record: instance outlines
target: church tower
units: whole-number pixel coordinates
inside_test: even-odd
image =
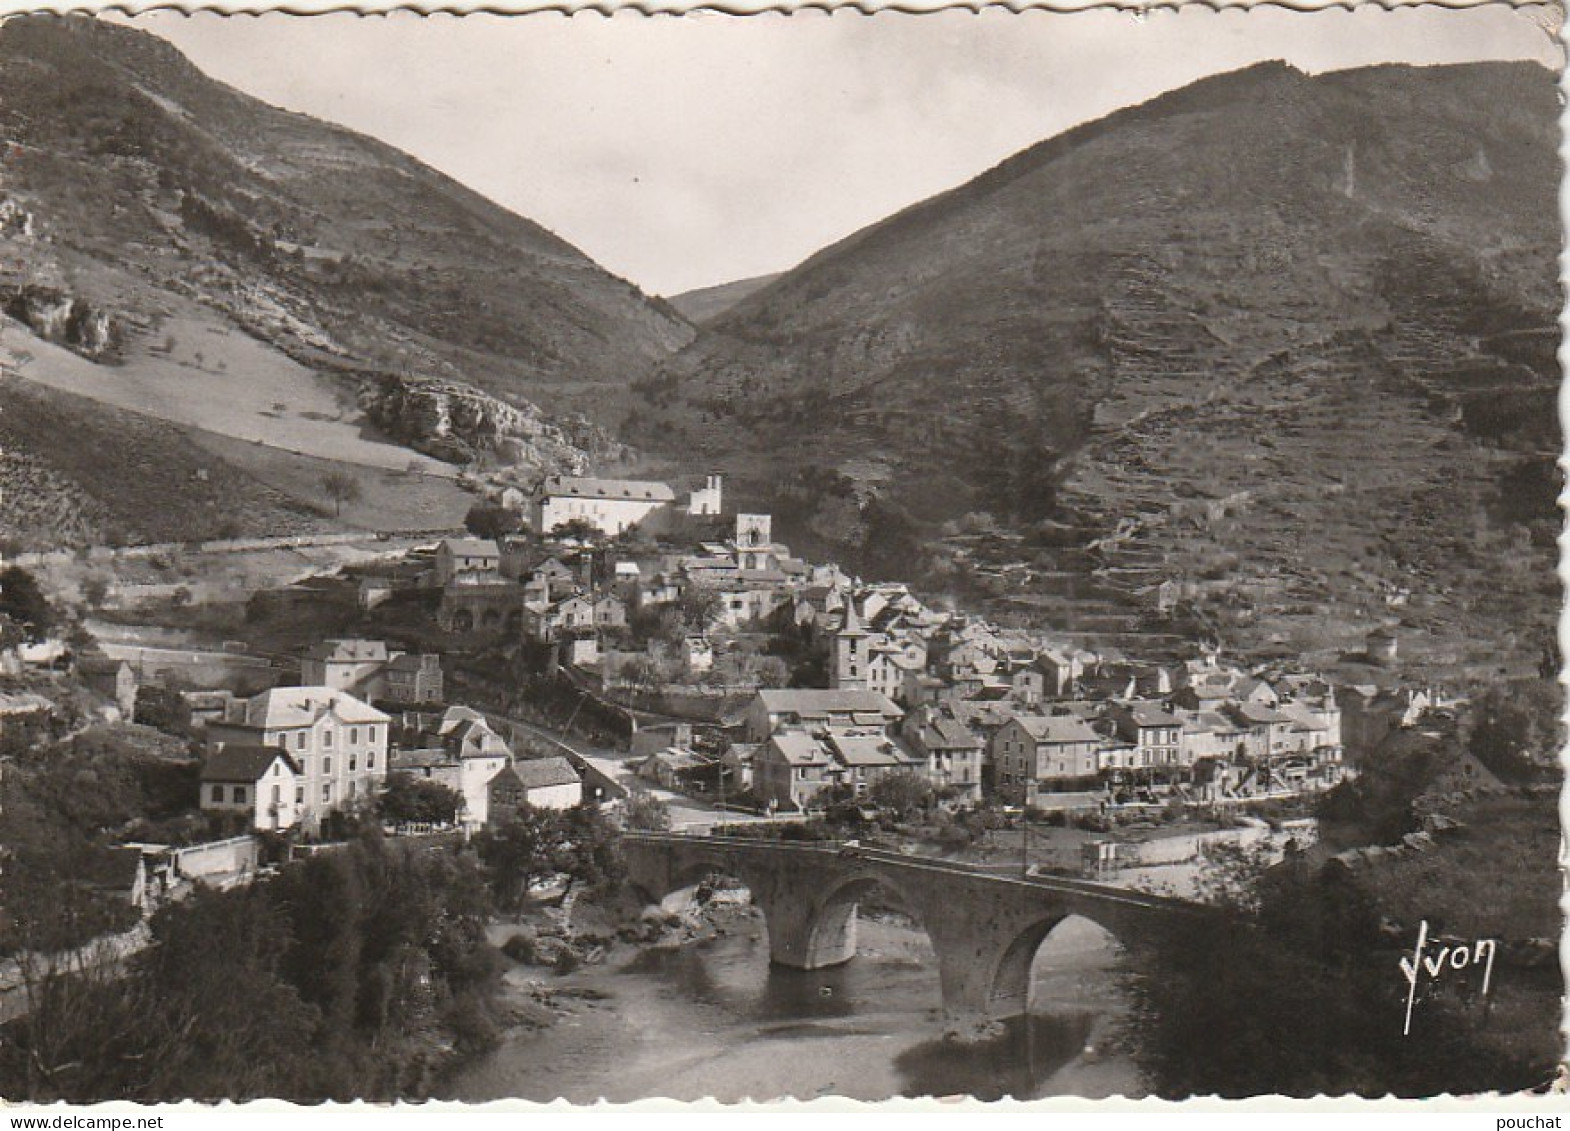
[[[834,661],[831,683],[832,689],[861,690],[867,688],[867,673],[869,649],[869,633],[861,627],[856,611],[854,594],[847,592],[844,624],[835,636]]]

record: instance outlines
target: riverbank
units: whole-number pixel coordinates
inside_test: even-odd
[[[997,1040],[970,1047],[944,1041],[936,959],[923,931],[891,917],[868,917],[860,924],[858,958],[843,966],[814,972],[771,966],[765,927],[756,910],[743,904],[684,917],[655,943],[613,943],[602,962],[561,975],[543,967],[515,965],[504,976],[503,1013],[518,1018],[495,1050],[459,1066],[437,1087],[434,1097],[475,1102],[508,1098],[627,1102],[643,1098],[755,1100],[836,1096],[874,1101],[897,1096],[972,1095],[978,1098],[1143,1095],[1134,1065],[1115,1037],[1126,1009],[1117,988],[1115,943],[1082,919],[1065,922],[1044,947],[1034,972],[1035,1014],[1010,1023]]]

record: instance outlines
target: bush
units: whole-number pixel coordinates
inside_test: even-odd
[[[535,965],[537,960],[536,945],[536,936],[530,931],[521,931],[509,937],[501,948],[502,953],[513,962],[524,965]]]
[[[501,1041],[502,1032],[486,999],[478,992],[468,991],[454,998],[447,1010],[445,1020],[453,1034],[456,1046],[462,1053],[484,1052],[496,1047]]]

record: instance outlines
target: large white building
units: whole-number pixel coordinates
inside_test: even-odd
[[[571,477],[556,475],[545,478],[536,489],[531,506],[531,519],[536,531],[546,534],[575,520],[580,520],[608,535],[616,535],[641,522],[653,513],[674,504],[675,494],[667,484],[650,481]]]
[[[228,746],[271,747],[287,752],[297,767],[294,802],[300,822],[315,828],[326,812],[374,800],[388,771],[389,716],[342,691],[324,686],[276,687],[245,701],[236,701],[222,719],[207,723],[208,741],[219,751]]]

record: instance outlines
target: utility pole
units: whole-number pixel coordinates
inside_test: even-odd
[[[1022,831],[1021,846],[1021,878],[1027,878],[1029,871],[1029,846],[1030,826],[1028,810],[1029,806],[1029,794],[1027,785],[1025,796],[1027,800],[1021,811],[1021,827]]]

